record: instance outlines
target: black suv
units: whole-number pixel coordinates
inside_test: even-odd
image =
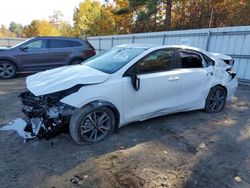
[[[78,38],[56,37],[35,37],[37,38],[32,38],[17,45],[10,48],[0,48],[0,78],[6,79],[15,77],[18,72],[35,72],[49,69],[61,66],[68,65],[77,64],[95,55],[96,54],[95,50],[91,44],[87,40],[83,40]]]

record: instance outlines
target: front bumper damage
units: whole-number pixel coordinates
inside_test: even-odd
[[[27,124],[24,130],[30,135],[25,139],[28,141],[35,139],[40,139],[44,138],[47,140],[52,139],[61,132],[61,130],[65,128],[68,124],[71,116],[75,108],[60,102],[62,96],[57,93],[49,95],[43,96],[34,96],[31,92],[27,91],[28,92],[21,93],[20,97],[23,104],[22,112],[26,115],[27,119]]]

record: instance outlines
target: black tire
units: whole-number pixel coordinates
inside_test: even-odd
[[[72,138],[76,144],[81,145],[88,143],[96,143],[104,140],[110,137],[113,132],[114,132],[115,126],[115,116],[113,112],[110,108],[106,107],[101,107],[95,108],[91,106],[87,106],[85,107],[74,112],[74,113],[71,118],[69,127],[70,133]],[[101,122],[99,121],[101,117],[107,117],[105,122],[101,124]],[[91,119],[95,119],[96,124],[92,123]],[[97,124],[100,123],[100,125]]]
[[[71,61],[70,64],[71,65],[76,65],[82,63],[84,61],[81,59],[75,59]]]
[[[217,113],[221,111],[222,111],[225,106],[227,97],[227,93],[225,89],[223,87],[219,86],[214,86],[210,91],[207,97],[205,107],[205,111],[209,113]]]
[[[9,61],[0,61],[0,78],[3,79],[10,79],[15,77],[17,73],[17,69],[14,63],[13,63]]]

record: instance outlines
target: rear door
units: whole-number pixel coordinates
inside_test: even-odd
[[[68,42],[67,40],[59,39],[48,39],[49,58],[49,60],[51,69],[52,68],[61,66],[69,64],[71,54],[74,52],[74,48],[70,47]]]
[[[179,105],[179,110],[183,110],[196,109],[203,108],[204,100],[208,94],[209,90],[210,90],[214,75],[214,68],[211,61],[210,62],[206,61],[201,53],[195,51],[189,50],[179,50],[179,77],[181,81]]]
[[[48,53],[48,49],[46,47],[46,42],[48,42],[44,39],[35,39],[25,44],[19,49],[18,48],[19,51],[16,56],[16,59],[19,61],[23,71],[37,71],[44,70],[49,61]]]

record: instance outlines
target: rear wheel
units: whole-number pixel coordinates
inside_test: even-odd
[[[16,66],[11,62],[7,61],[1,61],[0,64],[0,78],[4,79],[8,79],[12,78],[16,76],[17,70]]]
[[[82,63],[84,61],[81,59],[75,59],[71,61],[70,64],[71,65],[76,65]]]
[[[111,109],[110,109],[106,107],[102,107],[94,108],[90,106],[85,107],[85,108],[78,110],[72,115],[70,123],[70,133],[72,137],[73,140],[79,145],[81,145],[87,142],[88,143],[94,143],[107,139],[113,133],[115,126],[115,118],[114,114]]]
[[[214,86],[210,91],[206,100],[205,111],[211,113],[216,113],[222,111],[226,103],[227,94],[224,88],[220,86]]]

